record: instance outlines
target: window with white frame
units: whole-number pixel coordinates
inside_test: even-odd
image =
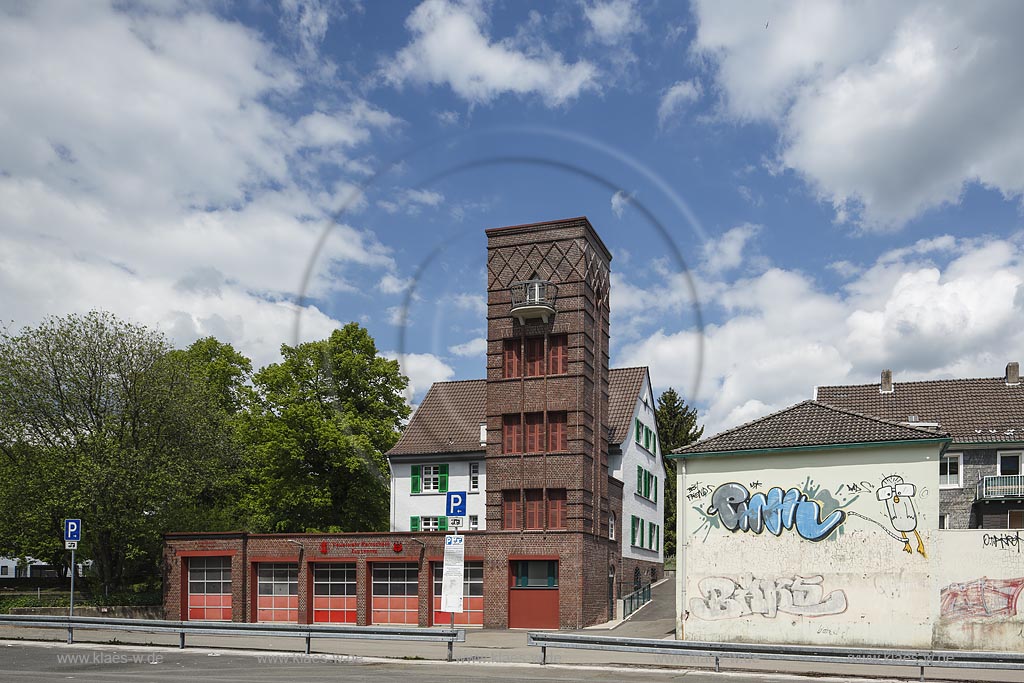
[[[962,453],[945,454],[940,457],[939,466],[939,484],[940,488],[958,488],[962,487]]]
[[[437,465],[424,465],[422,468],[422,491],[438,491],[440,487],[440,467]]]
[[[1021,475],[1021,461],[1022,451],[1004,451],[998,453],[998,469],[997,474],[1001,476]]]
[[[469,491],[479,491],[480,462],[470,463],[470,476]]]
[[[610,540],[615,540],[616,536],[616,529],[617,519],[615,513],[611,511],[609,518],[608,536]]]
[[[475,530],[479,529],[479,520],[478,515],[469,515],[469,530]]]
[[[939,529],[949,529],[949,515],[944,513],[940,513],[938,517]]]

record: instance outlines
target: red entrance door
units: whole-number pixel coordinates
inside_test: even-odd
[[[559,615],[558,560],[517,560],[510,562],[510,576],[508,624],[510,628],[531,628],[558,629],[560,624]]]

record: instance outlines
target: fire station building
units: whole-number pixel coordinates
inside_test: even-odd
[[[464,613],[455,615],[456,624],[501,628],[579,628],[615,619],[615,599],[662,576],[665,472],[656,428],[653,393],[647,367],[609,369],[609,296],[611,255],[585,216],[573,219],[487,230],[487,358],[485,379],[434,383],[388,456],[391,468],[391,531],[386,533],[306,534],[168,533],[165,545],[165,610],[167,619],[362,624],[447,625],[451,615],[439,611],[444,535],[451,532],[445,506],[448,491],[466,491],[468,507],[460,532],[465,534]]]

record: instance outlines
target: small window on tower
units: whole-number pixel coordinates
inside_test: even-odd
[[[521,364],[521,344],[519,339],[505,339],[503,345],[503,376],[506,378],[512,378],[519,377],[522,371]]]
[[[526,339],[526,376],[532,377],[536,376],[540,376],[544,374],[544,337],[530,337]]]
[[[553,375],[568,373],[567,352],[567,335],[554,335],[549,338],[548,361],[548,374]]]

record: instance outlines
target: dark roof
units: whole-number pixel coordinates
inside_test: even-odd
[[[943,438],[947,436],[944,432],[933,428],[910,426],[868,415],[861,414],[816,401],[808,400],[739,426],[673,452],[684,455],[742,451],[906,441]]]
[[[434,383],[413,415],[399,440],[389,452],[388,456],[446,453],[478,452],[484,450],[479,441],[479,424],[485,421],[486,384],[485,379]],[[628,434],[635,404],[647,373],[647,367],[611,369],[609,377],[609,409],[610,443],[620,443]]]
[[[893,420],[909,421],[910,416],[916,416],[918,422],[937,423],[958,443],[1009,442],[1024,441],[1024,384],[1008,387],[1004,378],[954,379],[907,382],[894,382],[894,392],[881,394],[879,384],[818,387],[816,393],[817,400],[836,406]]]
[[[479,424],[485,421],[486,380],[467,380],[465,381],[437,382],[433,384],[411,418],[398,442],[388,451],[388,455],[400,455],[468,452],[485,450],[480,444]]]
[[[609,373],[609,443],[618,444],[625,440],[629,433],[636,404],[638,398],[648,371],[648,367],[630,367],[624,368],[611,369]]]

